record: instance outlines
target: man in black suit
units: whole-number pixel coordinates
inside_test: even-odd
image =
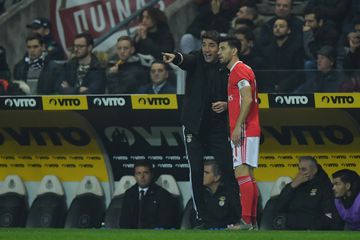
[[[169,72],[165,63],[161,61],[155,61],[151,64],[150,73],[151,83],[144,85],[139,88],[138,93],[143,94],[176,94],[176,88],[168,81],[169,77]]]
[[[144,229],[148,229],[163,228],[167,229],[176,227],[178,218],[178,207],[175,198],[167,191],[153,182],[153,171],[151,163],[144,161],[137,161],[134,168],[134,175],[137,183],[125,192],[125,193],[120,220],[120,228],[137,229],[135,228]]]

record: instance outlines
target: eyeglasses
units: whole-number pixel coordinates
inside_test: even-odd
[[[87,45],[74,45],[73,48],[76,49],[87,47]]]

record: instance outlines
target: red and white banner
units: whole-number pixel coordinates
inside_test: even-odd
[[[110,29],[114,27],[132,14],[147,4],[151,0],[53,0],[51,3],[51,21],[53,23],[53,32],[54,36],[61,44],[64,49],[69,49],[72,45],[73,40],[75,35],[85,31],[89,31],[93,35],[95,39],[110,31]],[[123,35],[126,33],[124,29],[111,36],[100,45],[97,49],[104,51],[113,46],[119,36]],[[154,6],[163,10],[168,6],[175,2],[175,0],[162,0]]]

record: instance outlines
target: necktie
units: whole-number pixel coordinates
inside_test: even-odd
[[[138,228],[142,228],[142,222],[141,224],[142,216],[142,211],[144,199],[145,192],[144,190],[140,190],[139,193],[139,205],[138,220]]]

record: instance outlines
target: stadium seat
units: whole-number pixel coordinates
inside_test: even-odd
[[[81,182],[77,191],[77,195],[72,202],[67,215],[65,223],[65,228],[100,228],[103,218],[105,210],[105,202],[103,190],[99,181],[95,176],[85,176]]]
[[[260,230],[284,230],[285,228],[285,216],[277,213],[275,206],[276,206],[276,203],[278,196],[276,196],[269,199],[266,204],[262,215],[260,226]]]
[[[41,180],[37,196],[32,204],[27,218],[26,227],[32,227],[55,228],[60,228],[64,227],[65,220],[67,208],[65,196],[63,188],[61,183],[57,177],[53,175],[47,175]]]
[[[191,216],[193,210],[193,206],[192,199],[189,199],[189,200],[186,205],[183,211],[182,216],[180,227],[180,229],[192,229]]]
[[[135,184],[136,182],[135,177],[131,175],[127,175],[122,177],[116,185],[114,194],[113,195],[112,199],[108,208],[106,211],[104,221],[106,229],[107,228],[119,228],[120,226],[120,218],[122,207],[124,196],[125,191]]]
[[[25,186],[19,176],[15,175],[8,175],[2,183],[0,187],[0,227],[23,227],[25,224],[28,207],[26,196],[27,196]]]
[[[158,185],[165,189],[172,194],[172,195],[176,197],[180,197],[180,191],[175,179],[172,175],[167,174],[163,174],[159,176],[156,182]]]
[[[130,175],[124,175],[119,181],[117,185],[116,183],[115,189],[114,196],[118,196],[124,193],[125,193],[125,191],[135,184],[136,184],[136,181],[134,176]]]
[[[282,176],[278,178],[273,185],[270,193],[270,197],[273,197],[279,195],[286,184],[290,183],[292,180],[292,178],[287,176]]]

